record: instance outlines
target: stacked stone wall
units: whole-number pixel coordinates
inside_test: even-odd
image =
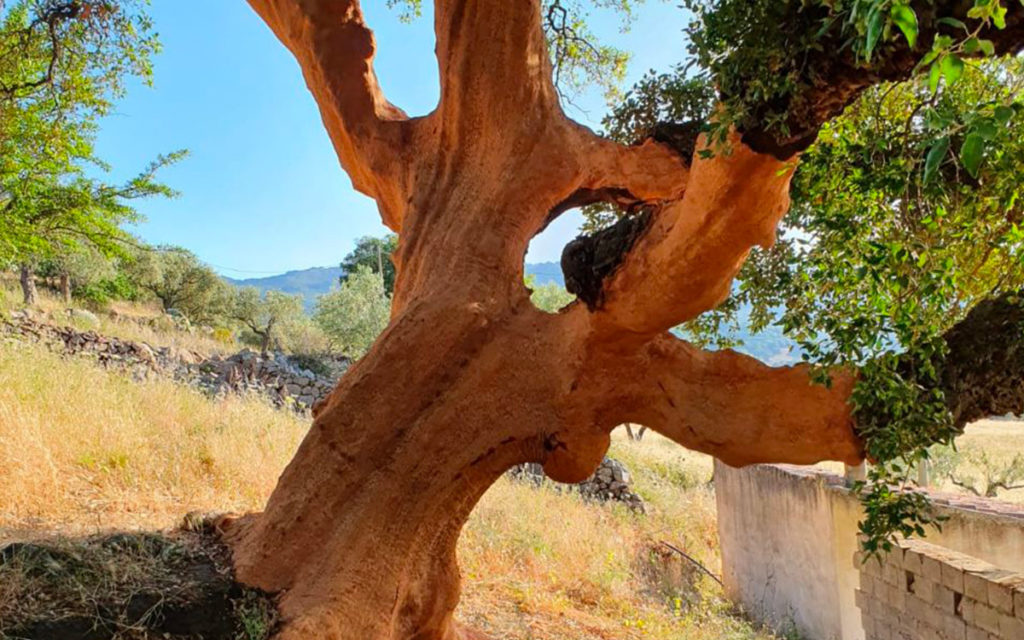
[[[881,557],[865,558],[859,553],[855,560],[859,569],[861,585],[856,594],[856,602],[861,611],[866,640],[1024,640],[1024,575],[1001,569],[975,558],[924,542],[906,541]]]
[[[0,335],[9,340],[41,343],[65,355],[92,357],[104,366],[127,372],[137,379],[165,376],[193,386],[209,394],[250,393],[265,397],[277,406],[286,406],[300,412],[306,412],[327,396],[344,370],[344,366],[338,367],[337,376],[323,376],[297,366],[284,354],[269,354],[265,357],[248,349],[229,356],[215,355],[207,357],[189,350],[166,347],[155,347],[142,342],[127,340],[14,315],[12,321],[0,321]]]

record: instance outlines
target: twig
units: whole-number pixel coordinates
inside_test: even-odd
[[[705,574],[711,578],[720,585],[724,587],[723,581],[704,566],[704,565],[680,549],[666,541],[661,541],[660,544],[675,552],[693,564]]]

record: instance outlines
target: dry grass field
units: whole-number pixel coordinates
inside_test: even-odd
[[[307,428],[307,421],[252,398],[212,399],[168,381],[135,382],[84,360],[65,359],[36,346],[0,344],[0,541],[46,531],[77,535],[113,529],[159,529],[173,526],[188,511],[245,511],[259,509]],[[612,453],[633,471],[635,488],[649,502],[649,515],[634,515],[621,506],[591,504],[547,486],[537,489],[502,479],[475,510],[461,541],[460,554],[465,578],[460,617],[504,640],[566,640],[646,638],[654,640],[735,640],[772,638],[730,613],[717,585],[662,542],[678,547],[717,573],[719,569],[709,460],[652,435],[638,445],[616,435]]]

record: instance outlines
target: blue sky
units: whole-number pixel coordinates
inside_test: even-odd
[[[359,236],[384,234],[373,201],[355,192],[340,167],[296,63],[243,0],[154,0],[152,12],[165,49],[155,62],[155,88],[134,87],[104,124],[97,146],[101,156],[114,166],[113,177],[122,178],[136,173],[157,154],[187,147],[192,156],[163,173],[163,179],[183,194],[177,200],[144,202],[139,207],[148,219],[136,230],[148,242],[179,245],[190,249],[226,276],[255,277],[296,269],[337,264]],[[411,24],[402,24],[382,0],[364,0],[363,6],[379,43],[375,69],[389,99],[413,115],[428,113],[436,104],[438,89],[431,16],[427,15]],[[648,0],[630,33],[620,34],[618,18],[596,11],[591,15],[594,30],[634,55],[627,84],[650,68],[665,69],[682,58],[685,14],[671,2]],[[562,246],[576,234],[579,217],[566,215],[532,243],[529,262],[558,260]],[[580,109],[570,109],[571,116],[596,128],[606,107],[597,93],[579,98]]]

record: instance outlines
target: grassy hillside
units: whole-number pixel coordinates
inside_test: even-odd
[[[304,420],[253,398],[212,399],[168,381],[135,382],[81,360],[65,360],[38,347],[0,343],[0,505],[0,542],[49,530],[84,533],[113,528],[168,528],[189,511],[248,511],[260,508],[309,425]],[[473,514],[459,547],[465,578],[460,616],[501,639],[532,640],[638,639],[665,640],[736,640],[770,638],[729,614],[716,584],[660,542],[670,542],[718,572],[713,494],[708,487],[710,461],[653,437],[638,445],[616,437],[612,452],[633,469],[636,488],[650,503],[650,515],[636,516],[621,507],[589,504],[573,496],[502,480],[488,493]]]

